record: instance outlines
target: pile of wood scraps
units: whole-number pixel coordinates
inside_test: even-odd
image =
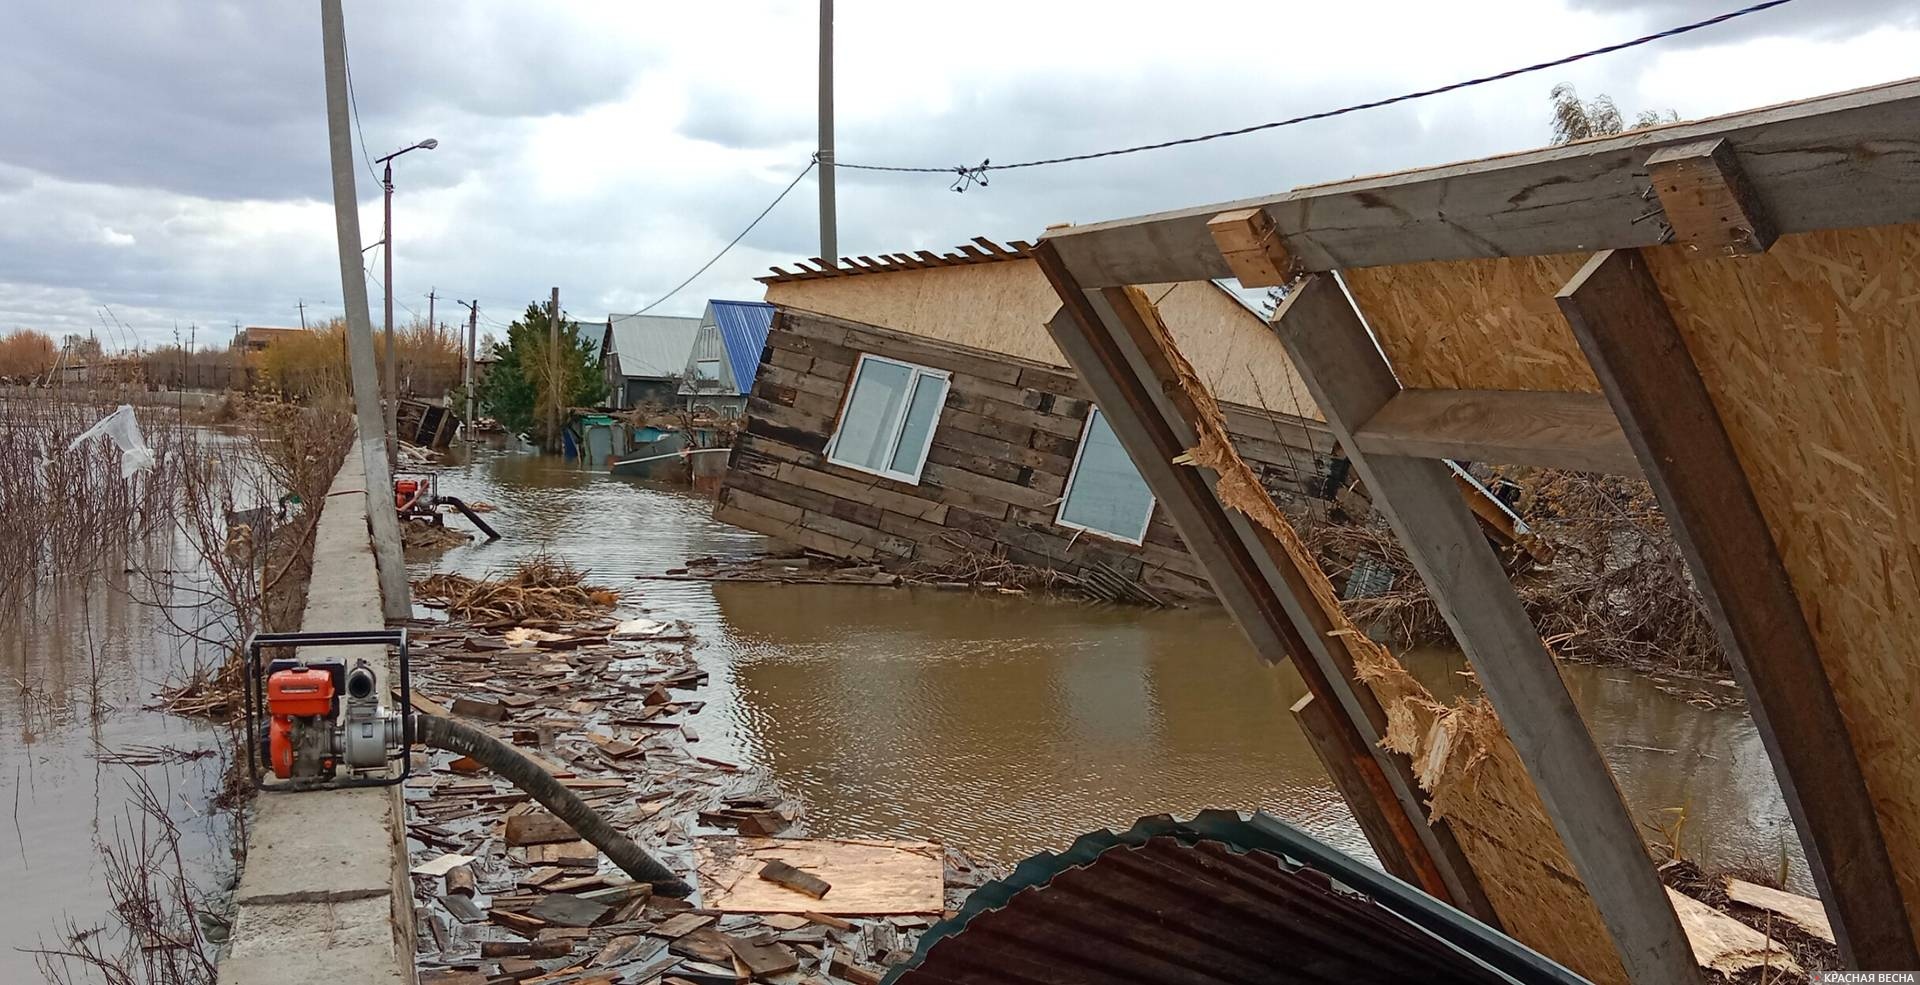
[[[565,824],[474,761],[444,753],[419,753],[406,789],[420,978],[423,985],[684,985],[688,983],[878,983],[887,964],[909,956],[922,930],[989,876],[961,854],[927,843],[796,838],[803,811],[754,770],[694,751],[699,738],[689,720],[704,704],[694,693],[708,678],[693,656],[693,636],[683,621],[603,618],[583,625],[552,622],[501,629],[450,623],[414,630],[414,703],[421,712],[458,717],[515,745],[621,831],[697,887],[689,901],[654,896],[647,885],[633,883]]]

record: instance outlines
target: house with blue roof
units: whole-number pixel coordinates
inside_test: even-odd
[[[766,302],[709,300],[686,362],[679,393],[690,410],[706,409],[723,417],[741,417],[756,379],[774,315],[774,307]]]

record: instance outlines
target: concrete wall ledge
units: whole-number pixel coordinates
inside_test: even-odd
[[[410,985],[414,984],[412,900],[404,847],[404,817],[399,787],[283,794],[261,793],[249,828],[246,860],[237,891],[230,949],[218,967],[218,985],[361,985]],[[364,469],[355,443],[332,485],[316,529],[312,579],[302,621],[303,631],[383,628],[382,609],[367,520]],[[327,656],[352,658],[352,652],[336,647]]]

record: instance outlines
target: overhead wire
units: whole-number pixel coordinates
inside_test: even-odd
[[[785,188],[739,233],[715,255],[672,289],[632,314],[636,316],[646,313],[675,295],[690,284],[723,257],[762,221],[814,168],[819,161],[816,154]]]
[[[1427,89],[1263,123],[1206,134],[1101,151],[998,164],[985,160],[974,166],[903,166],[834,162],[835,169],[906,173],[935,173],[956,175],[952,188],[961,192],[975,184],[987,185],[987,173],[1099,159],[1206,142],[1350,114],[1416,100],[1559,67],[1697,31],[1749,15],[1785,5],[1793,0],[1762,0],[1742,8],[1625,41],[1545,61]]]
[[[351,70],[350,57],[345,36],[343,30],[341,42],[342,57],[346,84],[348,89],[350,106],[361,155],[370,175],[376,183],[380,181],[380,175],[374,168],[361,125]]]

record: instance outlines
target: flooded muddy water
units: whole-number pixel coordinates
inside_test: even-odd
[[[0,852],[0,982],[42,981],[29,948],[60,948],[68,931],[112,926],[107,849],[129,849],[158,835],[158,827],[137,808],[137,786],[144,783],[180,829],[180,855],[186,873],[202,890],[217,891],[231,869],[231,836],[222,817],[207,809],[223,770],[216,732],[204,723],[146,709],[156,692],[197,656],[196,647],[173,630],[163,612],[138,600],[158,598],[156,586],[115,559],[103,559],[101,570],[46,586],[25,605],[0,608],[0,809],[9,819]],[[161,549],[139,559],[155,578],[168,579],[178,558]],[[169,760],[134,766],[116,757],[121,755]]]
[[[700,693],[703,746],[764,768],[808,804],[807,824],[814,834],[925,837],[950,842],[982,857],[1007,861],[1066,843],[1095,826],[1126,825],[1141,815],[1216,807],[1268,810],[1347,850],[1370,858],[1364,840],[1286,711],[1304,690],[1291,668],[1262,666],[1223,611],[1209,607],[1162,612],[929,590],[635,580],[703,555],[746,556],[770,546],[761,536],[712,522],[710,502],[689,492],[615,477],[552,459],[483,449],[443,471],[442,491],[498,507],[488,518],[505,540],[459,547],[418,568],[479,574],[543,550],[595,571],[595,581],[636,590],[632,610],[691,622],[713,682]],[[1651,841],[1676,837],[1690,858],[1787,872],[1791,887],[1812,889],[1776,783],[1751,721],[1737,711],[1696,707],[1625,669],[1568,665],[1563,673]],[[1407,655],[1417,675],[1443,695],[1470,687],[1459,654],[1431,650]]]

